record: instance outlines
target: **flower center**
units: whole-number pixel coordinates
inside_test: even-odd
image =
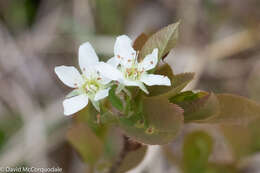
[[[136,65],[131,66],[133,67],[127,68],[125,70],[125,78],[127,78],[133,80],[139,80],[141,76],[141,75],[143,72],[144,71],[139,71],[137,67],[136,66]]]
[[[98,77],[96,79],[96,77],[89,79],[85,77],[84,76],[85,81],[86,82],[82,85],[81,90],[85,93],[89,94],[94,95],[102,88],[102,84],[98,81],[102,78]]]

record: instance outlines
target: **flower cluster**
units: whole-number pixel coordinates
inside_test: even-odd
[[[149,70],[154,69],[158,62],[158,48],[154,49],[151,54],[149,54],[140,62],[138,62],[138,52],[135,51],[132,46],[132,40],[126,34],[121,36],[117,37],[114,49],[114,57],[110,58],[107,62],[100,62],[92,46],[87,42],[83,44],[79,47],[79,64],[82,74],[75,67],[69,66],[61,66],[55,67],[55,72],[61,81],[66,85],[74,89],[63,102],[64,112],[65,115],[71,115],[86,107],[89,101],[93,104],[97,111],[100,111],[99,101],[108,96],[110,88],[115,82],[121,86],[117,88],[123,89],[128,86],[137,86],[147,94],[149,93],[145,86],[146,85],[150,86],[155,85],[163,85],[170,86],[171,83],[168,77],[161,75],[149,74]]]

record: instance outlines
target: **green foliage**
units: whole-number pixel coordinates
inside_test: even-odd
[[[168,76],[171,81],[171,86],[152,86],[148,87],[149,92],[150,92],[149,96],[155,96],[160,95],[164,97],[170,98],[174,96],[180,92],[180,91],[186,87],[189,82],[193,79],[194,75],[194,73],[183,73],[175,75],[173,73],[170,66],[168,64],[164,64],[156,70],[155,74],[159,74],[163,75]]]
[[[177,104],[181,106],[184,110],[184,120],[186,123],[195,121],[198,122],[202,122],[206,119],[218,114],[219,108],[219,102],[217,98],[213,93],[209,93],[203,92],[193,93],[192,91],[188,91],[179,94],[169,99],[171,103]]]
[[[246,98],[229,94],[217,94],[205,92],[182,91],[194,77],[195,73],[188,73],[174,74],[171,68],[166,62],[149,72],[166,76],[171,80],[171,86],[146,86],[150,94],[146,95],[136,87],[130,87],[119,94],[116,91],[116,85],[110,89],[108,99],[101,102],[101,111],[97,112],[94,107],[90,104],[85,109],[78,113],[75,124],[71,128],[68,133],[68,140],[72,145],[80,154],[85,162],[93,165],[99,170],[104,170],[112,165],[116,160],[122,147],[122,143],[118,142],[118,134],[111,133],[112,124],[122,129],[124,134],[138,143],[153,145],[162,145],[171,142],[177,135],[181,129],[184,123],[189,123],[193,122],[200,123],[237,124],[247,123],[258,118],[260,114],[260,105]],[[183,149],[183,164],[184,172],[189,173],[235,172],[235,168],[224,165],[212,164],[207,161],[212,150],[213,144],[212,138],[207,133],[200,131],[196,131],[185,137]],[[178,31],[179,23],[174,23],[160,30],[149,37],[145,34],[141,34],[135,41],[133,46],[135,50],[140,51],[139,60],[141,60],[155,48],[159,48],[159,59],[164,58],[176,44],[178,36]],[[257,138],[257,145],[252,145],[253,136],[259,136],[260,132],[255,128],[247,129],[221,126],[220,128],[233,148],[234,155],[238,158],[260,148],[260,143]],[[147,147],[142,145],[142,147],[129,153],[124,159],[117,172],[124,172],[138,165],[142,160],[145,154]],[[73,90],[67,97],[77,96],[77,91]],[[250,149],[240,150],[241,147]],[[245,138],[239,138],[242,134]]]
[[[96,163],[101,156],[101,155],[103,151],[103,143],[91,130],[86,124],[82,123],[77,123],[73,125],[68,132],[67,137],[72,146],[79,152],[85,162],[93,165],[94,164]]]
[[[153,51],[153,49],[158,48],[159,50],[158,56],[159,58],[160,59],[170,52],[171,49],[175,47],[178,37],[179,22],[176,23],[172,24],[171,24],[166,27],[165,27],[154,34],[148,38],[148,39],[145,43],[140,52],[139,58],[142,59]]]
[[[189,82],[193,79],[195,74],[193,73],[179,73],[181,74],[174,75],[173,80],[172,78],[172,83],[171,90],[170,90],[162,96],[168,97],[169,98],[174,96],[180,92],[180,91],[186,87]]]
[[[205,122],[219,123],[236,124],[246,124],[260,116],[260,105],[257,103],[244,97],[228,94],[217,94],[217,97],[219,101],[220,107],[219,113],[214,117]]]
[[[163,75],[168,77],[171,81],[171,85],[173,82],[174,75],[172,70],[170,66],[166,63],[162,64],[164,65],[158,66],[159,67],[155,70],[155,74]],[[153,85],[155,86],[150,86],[148,87],[149,95],[147,96],[156,96],[167,92],[171,90],[172,87],[170,86],[159,86]]]
[[[181,108],[173,104],[169,103],[168,99],[163,97],[155,98],[144,97],[143,100],[142,115],[144,120],[137,116],[138,117],[133,116],[127,119],[123,117],[120,122],[120,125],[124,130],[127,135],[143,143],[152,145],[170,143],[177,134],[183,123],[183,112]],[[140,121],[145,121],[143,125],[144,126],[140,126]]]
[[[77,112],[76,121],[77,122],[81,123],[82,122],[87,124],[88,126],[98,137],[103,138],[104,138],[107,132],[107,125],[105,124],[98,123],[99,119],[99,115],[101,119],[101,117],[100,113],[98,113],[92,104],[88,104],[88,106],[84,109],[78,113]]]
[[[110,90],[109,93],[108,99],[113,106],[120,111],[123,111],[123,104],[120,98],[115,94],[116,88],[115,84]]]
[[[185,138],[185,139],[183,147],[183,162],[184,172],[187,173],[205,173],[207,169],[208,160],[209,156],[212,151],[213,143],[212,138],[206,133],[202,131],[198,131],[188,134]]]

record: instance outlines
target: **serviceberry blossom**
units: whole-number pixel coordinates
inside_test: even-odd
[[[86,42],[79,47],[79,56],[78,54],[79,65],[82,72],[81,75],[76,68],[72,66],[59,66],[54,68],[55,72],[59,78],[63,83],[69,87],[74,88],[74,89],[69,95],[63,102],[64,112],[65,115],[71,115],[79,111],[88,105],[88,101],[90,100],[96,109],[100,111],[99,105],[99,101],[104,98],[108,96],[110,85],[111,80],[101,75],[100,70],[104,73],[106,73],[105,69],[109,73],[113,73],[114,68],[107,64],[99,62],[99,59],[90,43]]]
[[[167,76],[151,74],[150,75],[148,71],[156,67],[158,60],[158,48],[154,49],[151,54],[146,55],[146,57],[139,63],[137,59],[139,53],[135,51],[132,46],[132,41],[127,35],[123,35],[116,38],[116,42],[114,48],[114,57],[110,58],[107,63],[114,67],[118,69],[121,74],[115,73],[114,76],[113,80],[117,80],[120,83],[125,86],[136,86],[143,90],[147,94],[149,93],[144,84],[149,86],[156,85],[161,85],[170,86],[171,82]],[[105,76],[110,77],[105,74]]]

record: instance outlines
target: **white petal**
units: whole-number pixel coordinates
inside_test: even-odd
[[[98,112],[100,112],[100,108],[99,103],[98,101],[94,101],[93,99],[90,99],[92,103],[92,104]]]
[[[108,89],[99,90],[96,94],[94,100],[95,101],[101,100],[102,99],[108,96],[110,88],[106,88]]]
[[[82,85],[83,83],[83,79],[82,77],[76,68],[72,66],[57,66],[59,67],[55,67],[54,71],[62,82],[68,86],[74,88],[76,88]]]
[[[119,59],[117,59],[114,57],[110,58],[107,62],[107,64],[108,64],[116,68],[119,64],[120,63]]]
[[[82,71],[84,71],[91,66],[92,66],[98,63],[99,59],[98,61],[98,57],[95,52],[95,51],[89,42],[85,42],[87,43],[83,43],[79,48],[79,65]]]
[[[132,45],[132,41],[129,37],[125,35],[120,35],[122,36],[117,37],[116,42],[114,48],[114,54],[116,59],[120,60],[120,64],[121,64],[126,67],[130,66],[132,62],[136,56],[136,52],[133,48]]]
[[[99,81],[101,84],[106,85],[111,82],[111,79],[109,79],[104,76],[100,76],[99,78],[101,78]]]
[[[84,94],[80,95],[67,99],[66,98],[63,102],[64,112],[65,115],[71,115],[79,111],[85,107],[88,103],[88,99],[87,95],[82,95]]]
[[[147,94],[149,94],[148,90],[146,88],[143,83],[140,83],[139,86],[139,88]]]
[[[163,85],[170,86],[171,84],[171,82],[167,76],[160,75],[148,74],[144,74],[142,75],[140,80],[145,83],[145,84],[149,86],[156,85]]]
[[[102,62],[100,62],[97,67],[97,69],[101,75],[102,76],[103,76],[109,79],[114,80],[118,80],[118,81],[123,78],[123,76],[121,72],[117,69],[106,63]]]
[[[90,66],[86,69],[83,71],[83,75],[84,74],[86,78],[90,79],[93,78],[97,78],[99,76],[97,72],[98,70],[97,71],[97,66],[98,64],[92,66]]]
[[[133,81],[125,79],[124,79],[123,83],[125,84],[123,85],[130,86],[137,86],[147,94],[149,93],[145,86],[144,86],[142,82],[137,81]]]
[[[124,85],[129,86],[139,86],[140,82],[126,79],[123,80]]]
[[[157,65],[158,61],[158,50],[159,49],[155,48],[152,53],[146,56],[143,61],[139,64],[138,68],[140,69],[138,70],[142,70],[147,71],[154,68]]]

